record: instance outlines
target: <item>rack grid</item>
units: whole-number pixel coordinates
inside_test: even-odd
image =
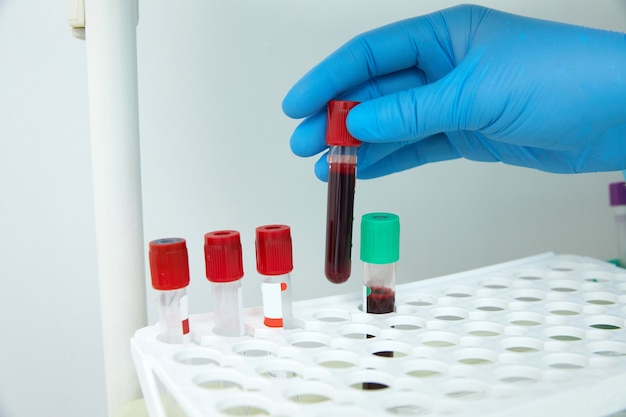
[[[212,314],[191,315],[192,342],[183,346],[158,342],[156,325],[140,329],[131,341],[131,349],[149,413],[153,417],[247,416],[298,417],[346,416],[353,417],[430,416],[468,417],[589,416],[605,417],[626,408],[626,270],[590,257],[548,253],[484,268],[396,286],[396,313],[373,315],[361,311],[361,294],[351,294],[294,302],[295,329],[275,329],[264,327],[262,308],[246,308],[246,336],[225,338],[212,333]]]

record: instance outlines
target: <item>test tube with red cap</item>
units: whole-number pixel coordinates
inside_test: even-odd
[[[293,322],[291,284],[290,273],[293,269],[292,244],[290,227],[285,225],[267,225],[256,228],[256,238],[255,242],[257,271],[264,277],[261,286],[263,300],[264,324],[269,327],[293,328]]]
[[[609,193],[610,205],[612,208],[614,213],[615,227],[617,238],[618,260],[620,266],[626,268],[626,182],[617,182],[609,184]]]
[[[206,275],[211,284],[214,318],[214,333],[223,336],[241,336],[245,333],[243,318],[243,305],[241,289],[241,280],[243,274],[242,251],[239,232],[231,230],[222,230],[206,233],[204,237],[204,244]]]
[[[328,103],[327,118],[326,143],[329,147],[327,159],[329,168],[328,175],[327,214],[325,274],[329,281],[335,283],[343,283],[349,279],[351,272],[351,258],[354,199],[356,180],[357,149],[361,142],[350,135],[346,126],[346,120],[349,110],[360,103],[357,102],[333,100]]]
[[[157,296],[159,320],[158,324],[159,332],[158,338],[161,342],[176,344],[187,343],[189,339],[188,299],[185,288],[189,285],[190,280],[187,249],[185,240],[181,238],[163,238],[149,242],[149,261],[152,286],[157,292]]]

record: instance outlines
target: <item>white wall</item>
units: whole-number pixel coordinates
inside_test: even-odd
[[[284,117],[279,104],[290,85],[313,64],[351,37],[372,27],[457,3],[452,1],[311,0],[246,0],[180,1],[150,0],[141,2],[138,32],[145,240],[174,235],[188,238],[192,276],[190,309],[193,314],[210,310],[209,288],[203,276],[202,235],[211,230],[233,227],[242,233],[245,266],[244,295],[247,306],[260,304],[258,281],[254,266],[254,227],[270,223],[290,224],[294,241],[294,295],[298,299],[358,290],[362,272],[356,260],[352,279],[342,287],[327,283],[322,273],[326,186],[312,176],[313,161],[293,157],[288,148],[289,137],[297,122]],[[65,2],[0,0],[0,274],[2,299],[0,313],[0,414],[4,417],[105,417],[105,403],[95,253],[84,43],[72,38],[65,24]],[[370,211],[385,210],[400,214],[402,226],[402,251],[398,274],[403,283],[549,251],[582,254],[608,260],[616,255],[612,215],[607,202],[607,184],[621,179],[620,173],[562,176],[493,164],[451,161],[357,184],[355,219]],[[481,4],[523,14],[622,31],[626,31],[626,5],[620,0],[602,1],[485,1]],[[148,290],[150,323],[156,318],[152,295]],[[354,260],[358,259],[358,231],[356,227]]]

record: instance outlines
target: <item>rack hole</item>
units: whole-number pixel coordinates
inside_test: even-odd
[[[547,307],[549,312],[556,315],[563,315],[568,316],[577,315],[582,312],[582,307],[578,304],[570,302],[556,302],[550,303]]]
[[[390,341],[382,341],[384,342],[375,343],[369,346],[369,351],[374,355],[389,358],[398,358],[405,357],[410,353],[412,348],[410,345],[402,343]]]
[[[516,277],[519,279],[530,281],[537,281],[543,279],[544,275],[544,271],[540,270],[528,269],[530,270],[525,270],[518,273]]]
[[[617,303],[617,296],[614,294],[606,292],[593,292],[585,294],[584,298],[587,303],[598,305],[611,305]]]
[[[361,357],[355,353],[345,350],[333,350],[331,351],[327,351],[315,357],[315,362],[319,365],[327,368],[336,369],[344,369],[354,367],[359,365]]]
[[[585,281],[597,283],[602,283],[607,282],[611,280],[611,274],[606,272],[607,271],[588,271],[583,275],[585,280]]]
[[[585,357],[577,354],[563,353],[545,356],[544,360],[547,364],[549,366],[555,369],[564,370],[573,370],[585,368],[587,363]]]
[[[297,334],[287,338],[288,343],[289,343],[293,346],[306,349],[312,349],[329,346],[330,344],[330,337],[322,333],[308,332]]]
[[[456,334],[447,332],[429,332],[421,335],[420,340],[422,344],[433,347],[442,348],[453,346],[458,344],[459,340],[458,336]]]
[[[592,343],[587,347],[593,354],[601,356],[611,357],[615,357],[626,356],[626,343],[614,341],[602,341],[598,342]]]
[[[242,377],[241,375],[232,371],[216,370],[209,373],[209,372],[198,375],[193,380],[196,385],[207,390],[244,390],[243,384],[241,381]]]
[[[466,326],[466,329],[469,334],[480,337],[490,337],[499,336],[503,332],[503,328],[498,324],[490,322],[476,322]]]
[[[513,298],[519,301],[530,302],[538,302],[544,300],[544,294],[542,291],[530,289],[521,289],[523,290],[518,290],[513,293]]]
[[[349,386],[354,389],[368,391],[374,391],[383,390],[391,387],[391,382],[389,376],[383,373],[369,370],[354,374],[349,379]]]
[[[433,311],[433,316],[437,319],[444,321],[458,321],[463,320],[468,316],[467,312],[461,309],[455,308],[440,308]]]
[[[545,330],[545,334],[550,338],[554,340],[570,342],[571,341],[577,341],[582,340],[585,336],[585,332],[579,328],[563,326],[555,326],[557,327],[552,327]]]
[[[579,286],[578,282],[571,280],[555,280],[550,283],[550,290],[557,292],[574,292],[578,290]]]
[[[317,404],[329,401],[333,401],[334,392],[332,387],[319,383],[315,382],[313,383],[306,383],[291,387],[283,393],[288,400],[296,403],[310,405]]]
[[[176,362],[187,365],[198,366],[212,365],[216,366],[220,366],[219,353],[206,350],[187,350],[178,352],[172,357]]]
[[[335,323],[349,321],[351,316],[350,312],[348,311],[337,309],[331,309],[327,310],[324,310],[314,313],[313,316],[317,320],[330,323]]]
[[[454,399],[470,401],[481,399],[487,397],[487,387],[480,381],[468,379],[459,379],[447,383],[443,388],[445,396]]]
[[[318,394],[312,394],[302,393],[288,397],[288,400],[294,402],[302,404],[316,404],[332,400],[330,398],[324,395]]]
[[[405,331],[415,330],[423,328],[425,324],[423,320],[417,317],[411,316],[396,315],[386,321],[387,325],[392,328]]]
[[[393,415],[406,416],[419,416],[431,414],[433,410],[432,400],[423,396],[417,396],[414,394],[407,394],[404,393],[392,396],[391,398],[387,398],[382,404],[386,412]]]
[[[422,307],[429,306],[436,304],[437,300],[435,296],[424,294],[417,294],[407,297],[405,303],[414,306]]]
[[[475,294],[473,288],[469,287],[461,286],[454,286],[444,290],[444,294],[449,297],[458,298],[465,298],[470,297]]]
[[[378,327],[362,324],[354,324],[352,325],[348,325],[339,329],[338,333],[344,337],[352,339],[358,339],[360,340],[373,338],[378,336],[379,331]]]
[[[590,327],[603,330],[618,330],[623,328],[624,320],[618,317],[610,316],[593,316],[585,320]]]
[[[536,369],[524,366],[509,366],[498,369],[496,372],[498,379],[502,382],[510,384],[522,384],[533,383],[538,382],[541,378],[541,372]]]
[[[263,377],[275,379],[286,379],[301,378],[303,370],[300,364],[296,362],[285,360],[279,360],[277,361],[267,362],[257,368],[257,373]]]
[[[466,349],[455,352],[455,356],[457,361],[464,364],[469,365],[480,365],[493,363],[496,360],[497,356],[494,352],[484,349],[474,348],[476,349]]]
[[[224,399],[216,404],[216,408],[221,414],[229,416],[264,416],[271,415],[271,404],[258,396],[246,393],[242,393],[226,399]]]
[[[508,309],[508,303],[503,300],[495,298],[484,298],[486,299],[481,299],[474,301],[474,305],[476,309],[483,311],[492,312],[502,311]]]
[[[417,378],[431,378],[441,376],[447,373],[448,368],[446,364],[442,362],[437,361],[428,359],[416,359],[406,364],[403,368],[406,369],[405,374],[412,377]]]
[[[543,324],[544,318],[541,314],[525,311],[521,312],[517,312],[509,314],[508,317],[510,323],[520,326],[537,326]]]
[[[511,280],[506,278],[500,277],[490,277],[485,279],[482,283],[483,287],[491,289],[497,289],[495,290],[509,288],[510,284],[511,284]]]
[[[522,353],[526,353],[537,352],[543,349],[543,343],[541,340],[532,338],[524,337],[513,337],[502,340],[501,344],[505,349],[511,352]]]

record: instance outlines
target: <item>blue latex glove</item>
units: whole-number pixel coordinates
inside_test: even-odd
[[[478,161],[496,161],[558,173],[612,171],[626,168],[626,34],[522,17],[475,6],[459,6],[428,15],[397,22],[360,35],[345,44],[312,69],[291,88],[283,102],[283,110],[289,117],[305,119],[292,134],[291,147],[295,154],[306,157],[321,153],[326,147],[324,142],[326,102],[335,98],[364,102],[351,110],[346,123],[351,134],[364,142],[359,151],[358,178],[373,178],[428,163],[462,157]],[[316,175],[323,180],[328,176],[325,156],[316,163]]]

